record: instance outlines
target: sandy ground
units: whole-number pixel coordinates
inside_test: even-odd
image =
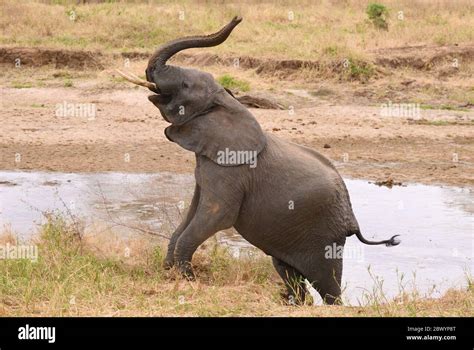
[[[85,72],[68,87],[63,83],[64,73],[55,69],[31,70],[20,73],[11,68],[0,75],[1,99],[0,170],[37,170],[75,172],[115,171],[134,172],[155,172],[160,171],[191,172],[194,165],[194,155],[167,140],[162,132],[168,123],[161,118],[158,111],[147,99],[148,92],[144,89],[116,83],[104,72]],[[474,182],[474,111],[471,107],[455,110],[422,109],[418,118],[385,116],[381,114],[381,104],[366,100],[370,86],[339,84],[325,89],[336,92],[329,96],[311,96],[303,89],[274,92],[272,97],[293,108],[281,110],[250,109],[265,130],[287,140],[312,147],[332,160],[344,176],[381,181],[389,179],[402,182],[436,183],[473,186]],[[56,116],[57,104],[94,104],[97,113],[92,120],[86,115]],[[12,86],[12,81],[18,80],[20,76],[34,82],[46,82],[30,87]],[[252,82],[253,91],[263,88],[269,96],[273,93],[262,83]],[[269,84],[275,83],[275,79],[261,79]],[[351,89],[356,92],[348,98],[344,98]]]

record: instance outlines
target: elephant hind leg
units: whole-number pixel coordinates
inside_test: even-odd
[[[331,259],[318,266],[316,271],[308,275],[308,279],[321,296],[321,297],[325,303],[331,305],[336,304],[338,305],[342,304],[341,297],[342,262],[343,263],[342,259]]]
[[[290,304],[297,304],[299,305],[304,303],[306,295],[305,278],[300,272],[291,266],[280,260],[272,256],[272,261],[275,268],[278,273],[285,283],[287,290],[287,296]]]

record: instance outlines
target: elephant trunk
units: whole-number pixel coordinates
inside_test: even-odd
[[[154,69],[152,68],[159,69],[164,68],[167,60],[180,51],[190,48],[205,47],[209,47],[216,46],[225,41],[235,27],[242,21],[241,17],[236,16],[229,23],[216,33],[205,36],[193,36],[177,39],[163,45],[153,54],[148,63],[147,71]]]

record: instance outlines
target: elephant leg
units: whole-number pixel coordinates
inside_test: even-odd
[[[200,194],[200,188],[198,184],[196,184],[193,197],[190,206],[186,215],[184,219],[173,233],[170,239],[168,246],[167,254],[164,261],[164,268],[167,269],[171,268],[174,264],[174,254],[176,243],[180,236],[191,221],[194,216],[199,202]]]
[[[301,273],[291,266],[280,260],[272,256],[272,261],[275,268],[278,273],[283,280],[287,289],[287,297],[290,303],[300,305],[304,303],[306,295],[305,278]]]
[[[318,266],[318,271],[312,274],[308,279],[321,296],[324,302],[329,305],[338,304],[338,305],[342,304],[341,297],[341,288],[342,272],[343,260],[342,259],[328,259]]]
[[[232,227],[235,222],[238,215],[240,206],[239,202],[234,202],[230,205],[222,199],[225,195],[216,196],[212,191],[205,192],[201,187],[200,198],[194,216],[177,240],[174,252],[174,260],[176,265],[182,274],[189,279],[193,279],[194,276],[191,265],[191,260],[194,253],[199,246],[206,240],[218,231]]]

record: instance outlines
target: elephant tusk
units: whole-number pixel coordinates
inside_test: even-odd
[[[132,73],[125,73],[118,69],[116,69],[116,72],[128,81],[137,85],[143,86],[153,90],[155,91],[158,90],[157,86],[156,84],[142,79],[138,77]]]

